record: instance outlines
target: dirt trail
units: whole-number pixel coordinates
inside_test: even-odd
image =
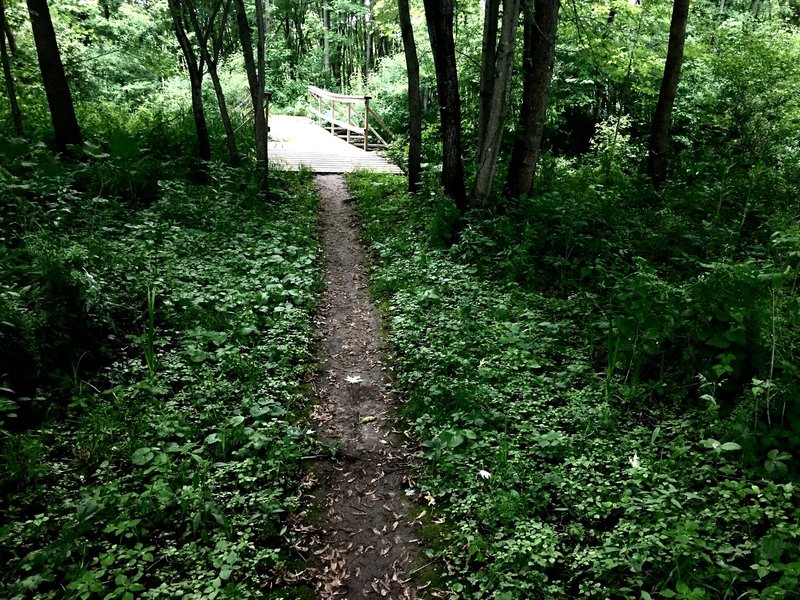
[[[410,503],[406,496],[408,463],[401,436],[392,431],[395,397],[380,358],[385,349],[382,343],[380,317],[368,294],[363,250],[359,241],[355,212],[348,202],[348,194],[342,176],[319,176],[315,180],[321,203],[321,241],[325,256],[324,274],[325,290],[318,315],[319,357],[320,367],[314,382],[317,404],[312,414],[319,440],[337,449],[332,458],[317,461],[318,485],[314,492],[319,513],[309,546],[317,565],[314,574],[317,594],[322,598],[418,598],[423,594],[410,579],[422,561],[420,543],[409,518]]]

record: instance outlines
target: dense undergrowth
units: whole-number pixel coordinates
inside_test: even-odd
[[[396,382],[408,398],[403,412],[422,440],[428,475],[424,483],[447,525],[428,529],[446,563],[455,597],[488,598],[630,597],[635,598],[788,598],[799,588],[800,503],[793,464],[797,450],[797,231],[789,209],[773,185],[771,196],[745,189],[707,190],[705,199],[687,185],[658,200],[629,179],[607,190],[591,169],[551,171],[540,195],[468,217],[458,235],[452,235],[454,214],[439,194],[408,196],[400,179],[360,174],[349,178],[373,255],[372,288],[388,316]],[[751,199],[770,197],[770,208]]]
[[[42,147],[19,141],[3,141],[0,301],[2,403],[0,417],[0,564],[0,596],[8,598],[164,598],[263,597],[276,583],[290,538],[285,519],[294,508],[306,435],[298,420],[304,377],[310,367],[311,312],[317,288],[316,199],[307,175],[273,174],[272,199],[264,201],[249,170],[211,165],[207,185],[192,185],[169,170],[175,166],[131,147],[131,140],[122,133],[105,148],[87,145],[81,160],[60,161]],[[134,169],[136,165],[151,165],[150,179]]]

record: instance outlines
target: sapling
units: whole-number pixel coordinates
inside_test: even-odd
[[[147,328],[144,335],[144,347],[145,359],[148,369],[149,374],[151,378],[155,376],[156,364],[156,359],[154,346],[155,324],[155,307],[156,291],[154,286],[148,286],[147,293],[147,303],[148,319]]]

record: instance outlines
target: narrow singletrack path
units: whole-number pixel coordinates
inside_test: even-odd
[[[403,437],[393,430],[393,415],[396,399],[381,361],[385,349],[382,343],[380,317],[368,294],[364,254],[359,239],[355,211],[349,204],[349,195],[341,175],[316,176],[316,184],[321,203],[321,242],[325,256],[324,273],[325,289],[318,314],[319,368],[314,384],[317,402],[312,415],[320,442],[331,448],[330,456],[318,461],[316,474],[318,482],[315,492],[318,515],[308,548],[315,558],[315,589],[320,598],[418,598],[422,592],[413,585],[411,576],[421,562],[421,548],[409,516],[411,505],[404,491],[410,487],[407,475],[408,455],[402,443]]]

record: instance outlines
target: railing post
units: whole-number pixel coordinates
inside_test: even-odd
[[[347,119],[348,125],[353,126],[352,119],[352,102],[347,102]],[[351,132],[349,127],[346,133],[347,143],[350,144],[351,142]]]
[[[335,136],[335,129],[333,121],[335,118],[335,101],[332,97],[331,99],[330,116],[330,133]]]
[[[265,93],[265,119],[267,134],[270,130],[269,123],[269,106],[271,101],[272,93]]]
[[[364,140],[363,147],[364,151],[368,151],[369,122],[369,100],[372,98],[369,96],[364,96],[365,115],[364,118]]]
[[[317,118],[321,127],[322,124],[322,118],[323,120],[322,111],[322,100],[321,96],[317,95],[318,103],[318,114]]]

